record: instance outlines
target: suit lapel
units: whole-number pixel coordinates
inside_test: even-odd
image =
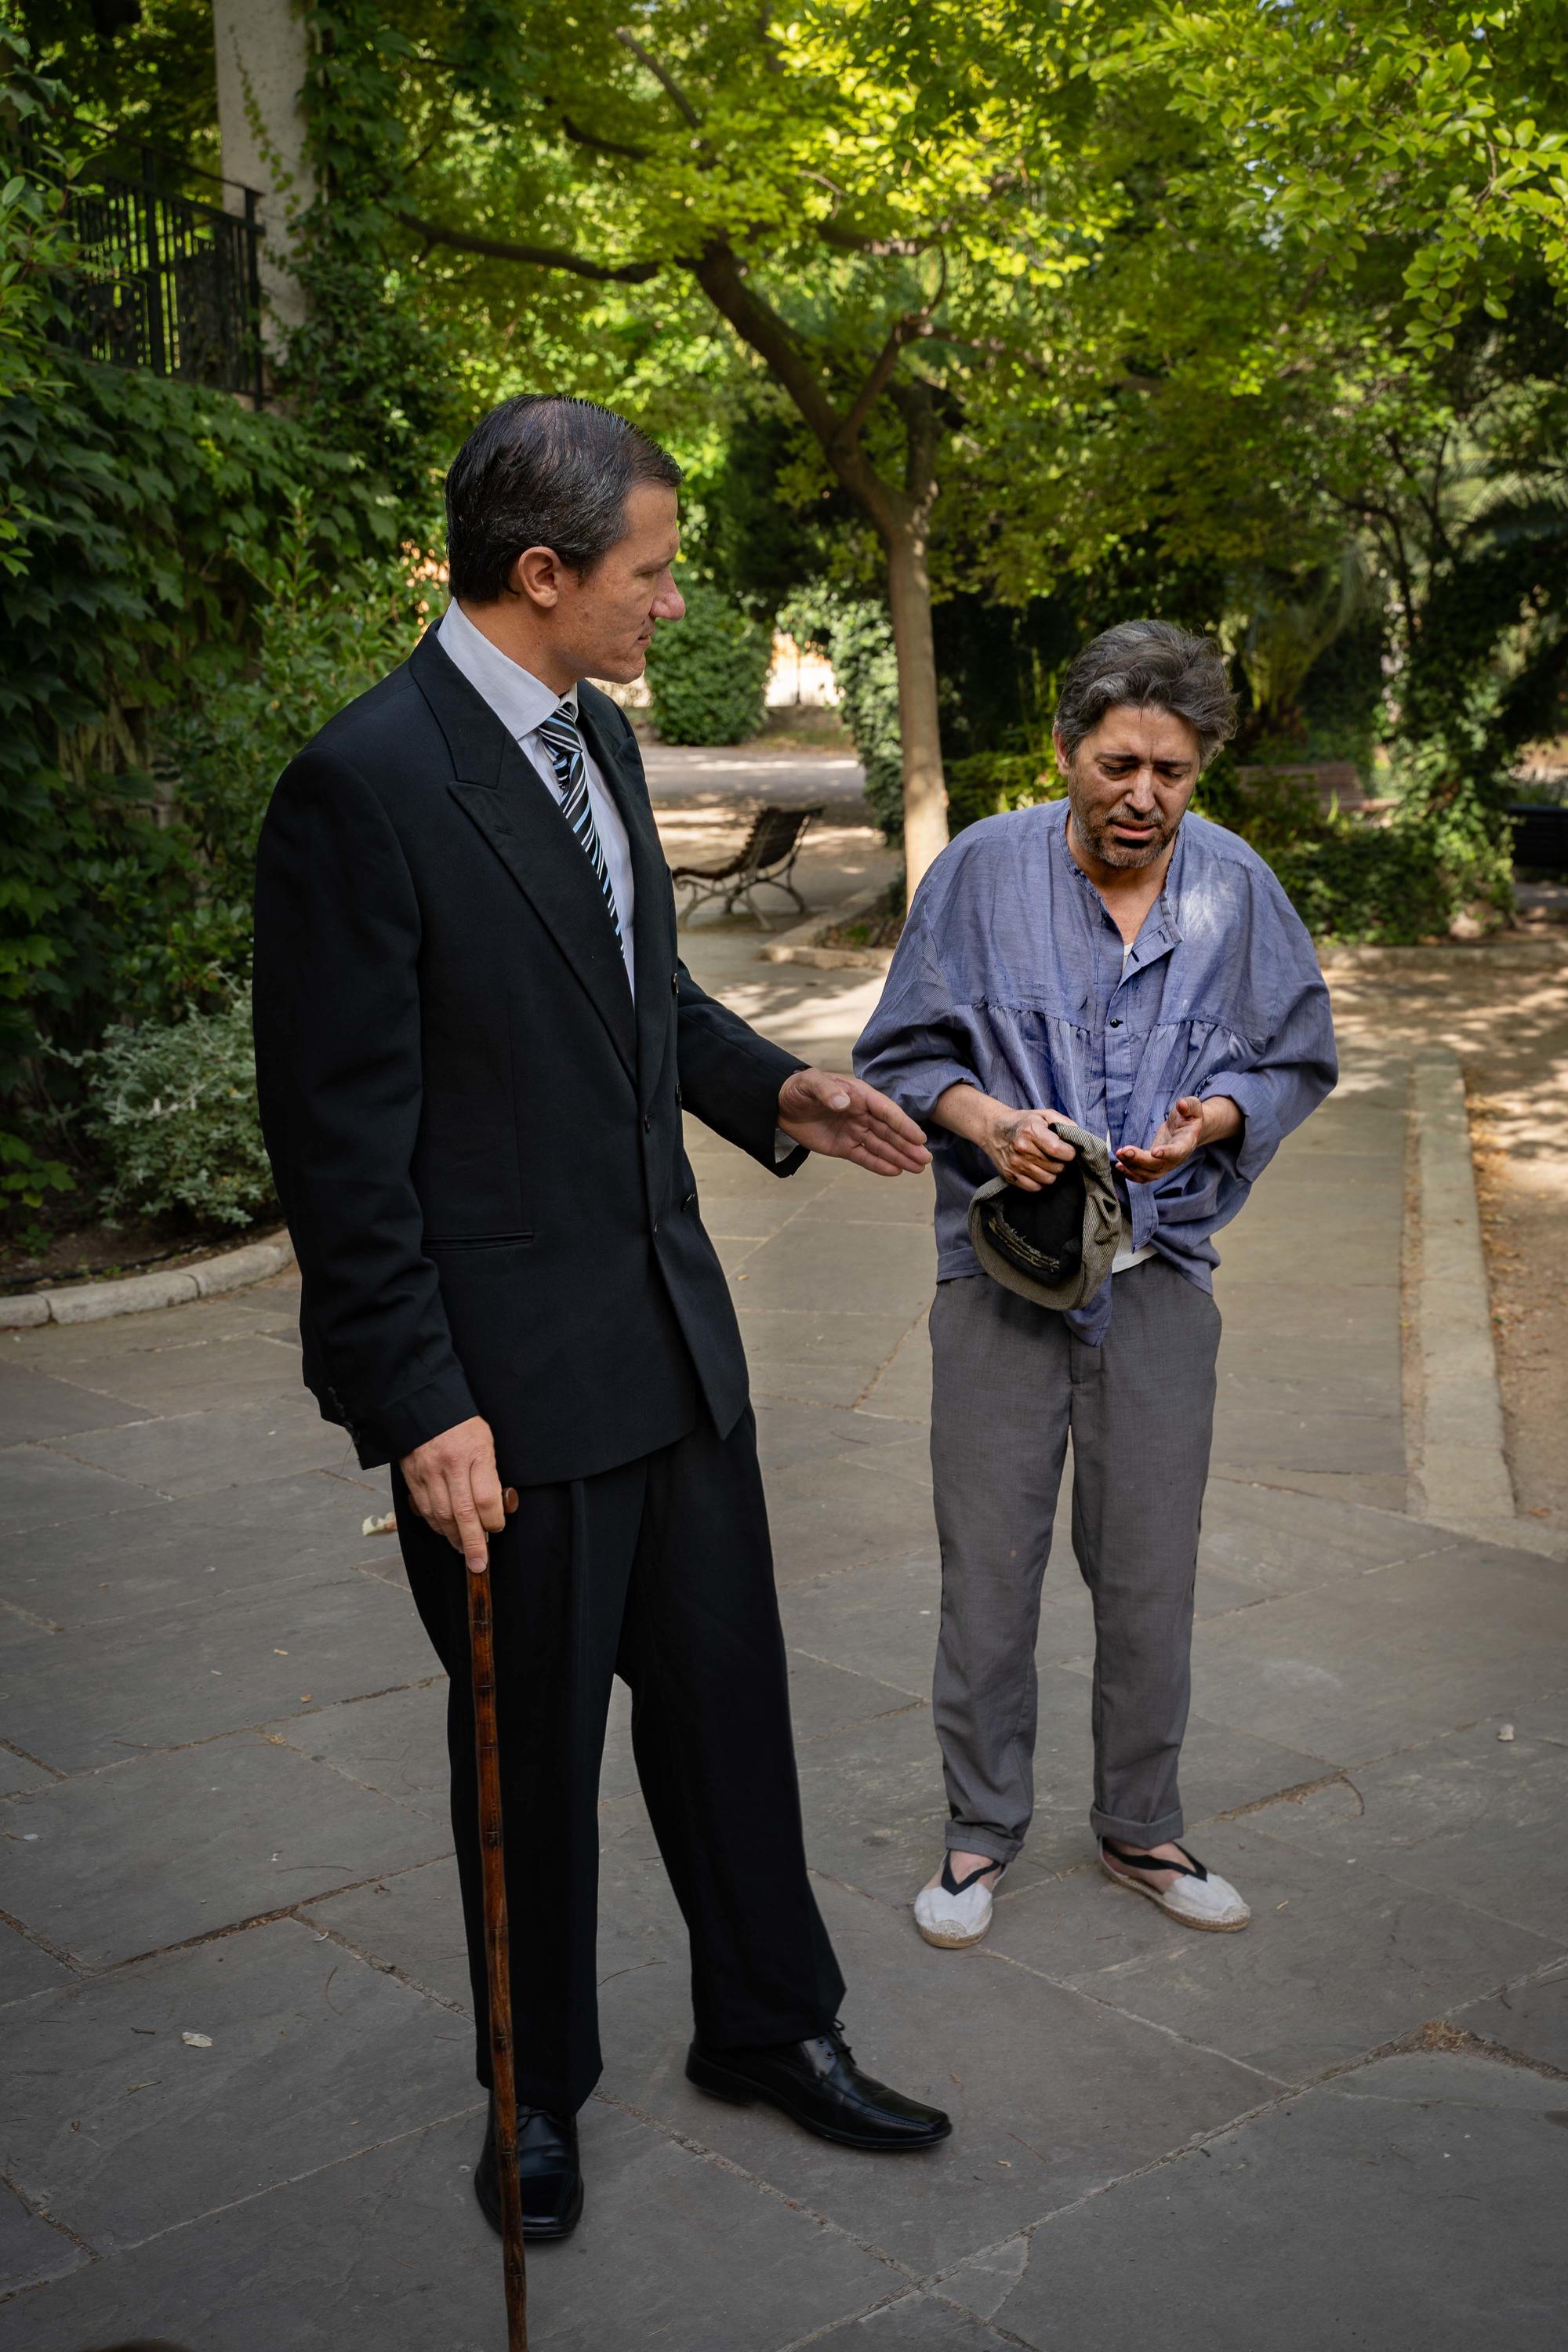
[[[489,708],[451,663],[431,630],[416,650],[409,666],[447,740],[456,773],[447,789],[468,819],[475,825],[553,939],[574,977],[593,1001],[629,1075],[637,1079],[637,1035],[624,962],[592,866],[570,834],[547,784]],[[638,871],[639,917],[642,883]]]
[[[674,1000],[670,983],[677,961],[673,893],[635,740],[615,734],[595,716],[591,690],[579,694],[579,719],[584,741],[619,811],[627,834],[636,894],[634,952],[639,1098],[646,1104],[654,1095],[668,1049]]]

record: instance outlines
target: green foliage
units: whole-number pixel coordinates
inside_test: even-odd
[[[898,670],[890,622],[884,605],[875,600],[829,589],[799,598],[781,614],[781,624],[798,643],[817,648],[832,663],[842,713],[866,775],[866,793],[874,821],[891,843],[902,838],[903,810]]]
[[[1051,760],[1046,765],[1033,754],[982,752],[948,762],[947,771],[950,834],[954,835],[987,816],[1062,797],[1066,788]]]
[[[155,1217],[177,1211],[203,1223],[248,1224],[276,1203],[256,1102],[255,1065],[247,991],[232,989],[218,1011],[189,1013],[174,1024],[110,1024],[100,1046],[78,1058],[86,1075],[87,1124],[110,1172],[101,1202],[107,1214]]]
[[[1315,793],[1279,775],[1239,778],[1232,756],[1223,753],[1205,775],[1194,803],[1197,812],[1239,834],[1272,867],[1313,936],[1345,942],[1408,945],[1447,936],[1458,915],[1481,908],[1501,914],[1511,901],[1511,861],[1500,796],[1495,816],[1484,811],[1450,753],[1430,747],[1403,760],[1394,775],[1398,805],[1386,824],[1320,804]]]
[[[1275,852],[1269,861],[1298,913],[1314,937],[1345,942],[1405,945],[1445,936],[1461,899],[1436,846],[1418,828],[1404,824],[1383,831],[1343,820],[1317,837]]]
[[[721,592],[695,583],[684,592],[688,613],[679,624],[659,626],[649,647],[647,673],[653,698],[653,718],[663,741],[680,744],[726,744],[750,740],[762,731],[765,686],[772,657],[772,630],[741,612]]]
[[[405,237],[397,229],[397,206],[414,166],[416,141],[405,99],[416,93],[422,17],[404,27],[379,0],[301,0],[310,58],[306,119],[319,181],[315,194],[300,191],[294,265],[309,304],[307,321],[290,338],[283,381],[315,431],[335,447],[354,453],[387,486],[421,545],[435,542],[441,465],[467,422],[462,355],[448,321],[437,322],[416,299]],[[447,10],[458,69],[468,80],[493,34],[494,8]]]
[[[18,1145],[58,1163],[53,1096],[37,1062],[40,1039],[76,1048],[94,1042],[110,1017],[164,1017],[209,993],[215,971],[243,970],[248,956],[248,839],[213,807],[187,808],[169,757],[255,660],[263,636],[268,568],[306,527],[318,562],[337,562],[353,578],[384,513],[350,466],[285,419],[252,416],[225,395],[55,357],[56,380],[16,394],[0,413],[0,472],[16,527],[10,572],[0,589],[0,1087],[20,1105],[10,1177],[26,1168]],[[301,484],[315,493],[302,525]]]

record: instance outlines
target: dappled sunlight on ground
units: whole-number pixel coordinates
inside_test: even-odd
[[[1551,1524],[1568,1525],[1568,1458],[1561,1436],[1568,1423],[1568,967],[1500,968],[1479,949],[1474,961],[1415,970],[1336,966],[1329,973],[1337,1025],[1344,1040],[1407,1048],[1440,1043],[1460,1058],[1467,1087],[1511,1469],[1519,1508]]]

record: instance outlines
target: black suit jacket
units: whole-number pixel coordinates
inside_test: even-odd
[[[583,732],[626,824],[635,875],[636,1003],[595,877],[548,786],[430,633],[405,665],[332,720],[287,769],[270,803],[258,845],[254,990],[258,1088],[264,1133],[302,1275],[304,1376],[327,1417],[348,1427],[363,1465],[393,1459],[478,1411],[493,1424],[502,1479],[521,1484],[583,1477],[669,1444],[693,1427],[700,1399],[726,1435],[747,1403],[745,1361],[723,1272],[700,1220],[680,1106],[772,1169],[779,1087],[799,1064],[703,992],[678,960],[674,903],[632,729],[611,699],[584,685],[579,701]]]

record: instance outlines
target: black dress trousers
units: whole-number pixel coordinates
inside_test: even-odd
[[[597,1792],[612,1675],[619,1674],[632,1690],[634,1753],[665,1867],[689,1930],[693,2011],[698,2037],[715,2048],[779,2043],[824,2032],[840,2006],[844,1986],[808,1881],[771,1550],[751,1410],[723,1441],[700,1406],[697,1428],[678,1442],[622,1466],[569,1482],[525,1487],[505,1533],[491,1541],[491,1568],[518,2089],[521,2102],[569,2115],[587,2098],[601,2070],[596,2010]],[[450,1678],[448,1718],[453,1821],[478,2026],[478,2076],[489,2083],[489,2047],[465,1571],[461,1559],[414,1513],[399,1474],[394,1474],[399,1530],[416,1605]]]

